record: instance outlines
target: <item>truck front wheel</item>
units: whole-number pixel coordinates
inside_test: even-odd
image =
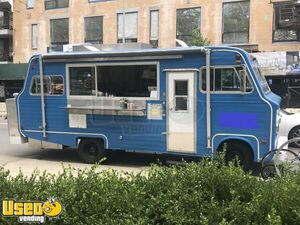
[[[104,144],[103,141],[95,139],[82,139],[79,144],[78,149],[78,153],[81,160],[86,163],[94,163],[99,162],[102,158],[106,156],[106,152],[104,148]]]
[[[227,146],[225,150],[226,150],[225,158],[226,162],[235,161],[233,160],[238,159],[240,164],[243,168],[245,171],[250,170],[253,165],[253,157],[251,153],[252,150],[251,149],[248,145],[242,142],[236,141],[229,141],[225,143],[221,145],[222,151],[223,149],[224,144]]]

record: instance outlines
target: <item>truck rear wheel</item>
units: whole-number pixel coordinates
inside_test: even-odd
[[[79,144],[78,149],[78,153],[81,160],[86,163],[94,163],[99,162],[102,158],[106,156],[106,152],[104,148],[104,144],[103,141],[95,139],[82,139]]]

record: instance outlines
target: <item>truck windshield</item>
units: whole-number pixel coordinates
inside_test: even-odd
[[[270,92],[270,89],[268,84],[263,74],[262,74],[258,63],[254,61],[253,64],[253,68],[255,72],[256,76],[257,77],[260,84],[264,92],[266,93]]]

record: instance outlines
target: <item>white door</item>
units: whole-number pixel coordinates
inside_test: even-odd
[[[195,72],[191,71],[187,71],[179,72],[168,72],[167,76],[168,82],[167,97],[168,115],[167,113],[168,128],[167,137],[168,151],[175,152],[193,153],[196,150],[195,119]]]

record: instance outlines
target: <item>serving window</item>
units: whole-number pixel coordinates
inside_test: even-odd
[[[156,91],[157,89],[157,65],[116,65],[111,66],[97,66],[97,81],[98,95],[121,97],[151,97],[151,92]]]
[[[158,94],[157,92],[158,88],[158,73],[157,64],[140,64],[120,64],[98,65],[87,67],[69,67],[69,79],[70,95],[84,96],[91,95],[89,96],[108,97],[118,97],[149,98],[156,98]]]
[[[69,70],[69,75],[70,91],[70,95],[95,95],[95,67],[70,67]]]

